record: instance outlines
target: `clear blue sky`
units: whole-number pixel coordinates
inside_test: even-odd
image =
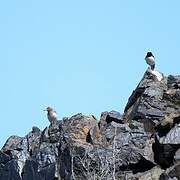
[[[23,136],[29,132],[32,126],[37,126],[42,129],[49,124],[43,109],[50,105],[54,107],[58,113],[60,119],[81,112],[88,115],[93,114],[99,118],[101,112],[115,110],[122,112],[129,96],[141,78],[147,67],[144,58],[147,50],[152,50],[156,57],[157,69],[166,75],[171,74],[180,74],[180,60],[179,56],[180,48],[180,25],[179,21],[180,13],[179,9],[180,5],[180,1],[156,0],[146,1],[142,0],[136,1],[108,0],[69,0],[65,1],[59,0],[50,1],[44,0],[18,0],[14,1],[0,1],[0,80],[1,84],[0,95],[0,111],[1,117],[0,134],[0,147],[10,135],[16,135]]]

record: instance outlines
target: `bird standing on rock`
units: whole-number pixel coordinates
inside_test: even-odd
[[[151,66],[151,70],[154,70],[155,66],[155,59],[152,53],[153,52],[147,52],[147,54],[145,58],[147,64]]]
[[[47,111],[47,115],[49,122],[50,120],[51,125],[56,125],[57,119],[57,113],[53,108],[49,107],[48,107],[43,111]]]

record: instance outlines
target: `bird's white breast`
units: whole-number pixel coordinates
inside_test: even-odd
[[[146,57],[145,59],[147,63],[147,64],[152,65],[156,64],[155,63],[154,57]]]
[[[57,113],[53,111],[48,114],[48,118],[50,121],[57,120]]]
[[[51,116],[55,118],[57,118],[57,113],[56,112],[52,112]]]

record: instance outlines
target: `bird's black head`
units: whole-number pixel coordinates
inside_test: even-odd
[[[147,57],[149,57],[153,56],[154,57],[152,53],[153,52],[147,52],[146,58]]]

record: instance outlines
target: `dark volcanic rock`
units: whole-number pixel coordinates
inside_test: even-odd
[[[0,164],[5,164],[9,161],[11,160],[10,156],[9,156],[1,151],[0,152]]]
[[[166,170],[165,172],[160,175],[160,180],[165,180],[174,179],[179,180],[180,178],[180,164],[177,164],[173,166]]]
[[[165,117],[166,113],[166,108],[167,104],[163,99],[163,95],[164,93],[167,89],[167,78],[164,77],[161,81],[155,80],[154,81],[154,76],[151,75],[149,71],[147,71],[138,86],[129,99],[127,106],[125,108],[125,116],[128,121],[133,120],[137,120],[143,123],[147,126],[145,129],[148,132],[154,132],[154,127],[161,119]]]
[[[7,161],[9,162],[5,163],[5,165],[1,164],[0,167],[0,179],[3,180],[21,180],[21,178],[19,172],[19,168],[18,164],[16,160],[10,160],[12,161]]]
[[[42,131],[37,127],[33,127],[31,132],[24,137],[12,136],[8,139],[0,152],[0,180],[95,180],[123,180],[127,179],[131,180],[140,179],[138,180],[157,179],[165,180],[174,179],[180,179],[180,108],[180,76],[172,76],[166,77],[156,71],[152,71],[148,69],[145,73],[143,78],[130,97],[125,109],[124,114],[114,111],[108,112],[103,112],[99,121],[93,116],[86,116],[80,113],[75,115],[70,118],[65,118],[61,121],[58,121],[55,125],[47,127]]]

